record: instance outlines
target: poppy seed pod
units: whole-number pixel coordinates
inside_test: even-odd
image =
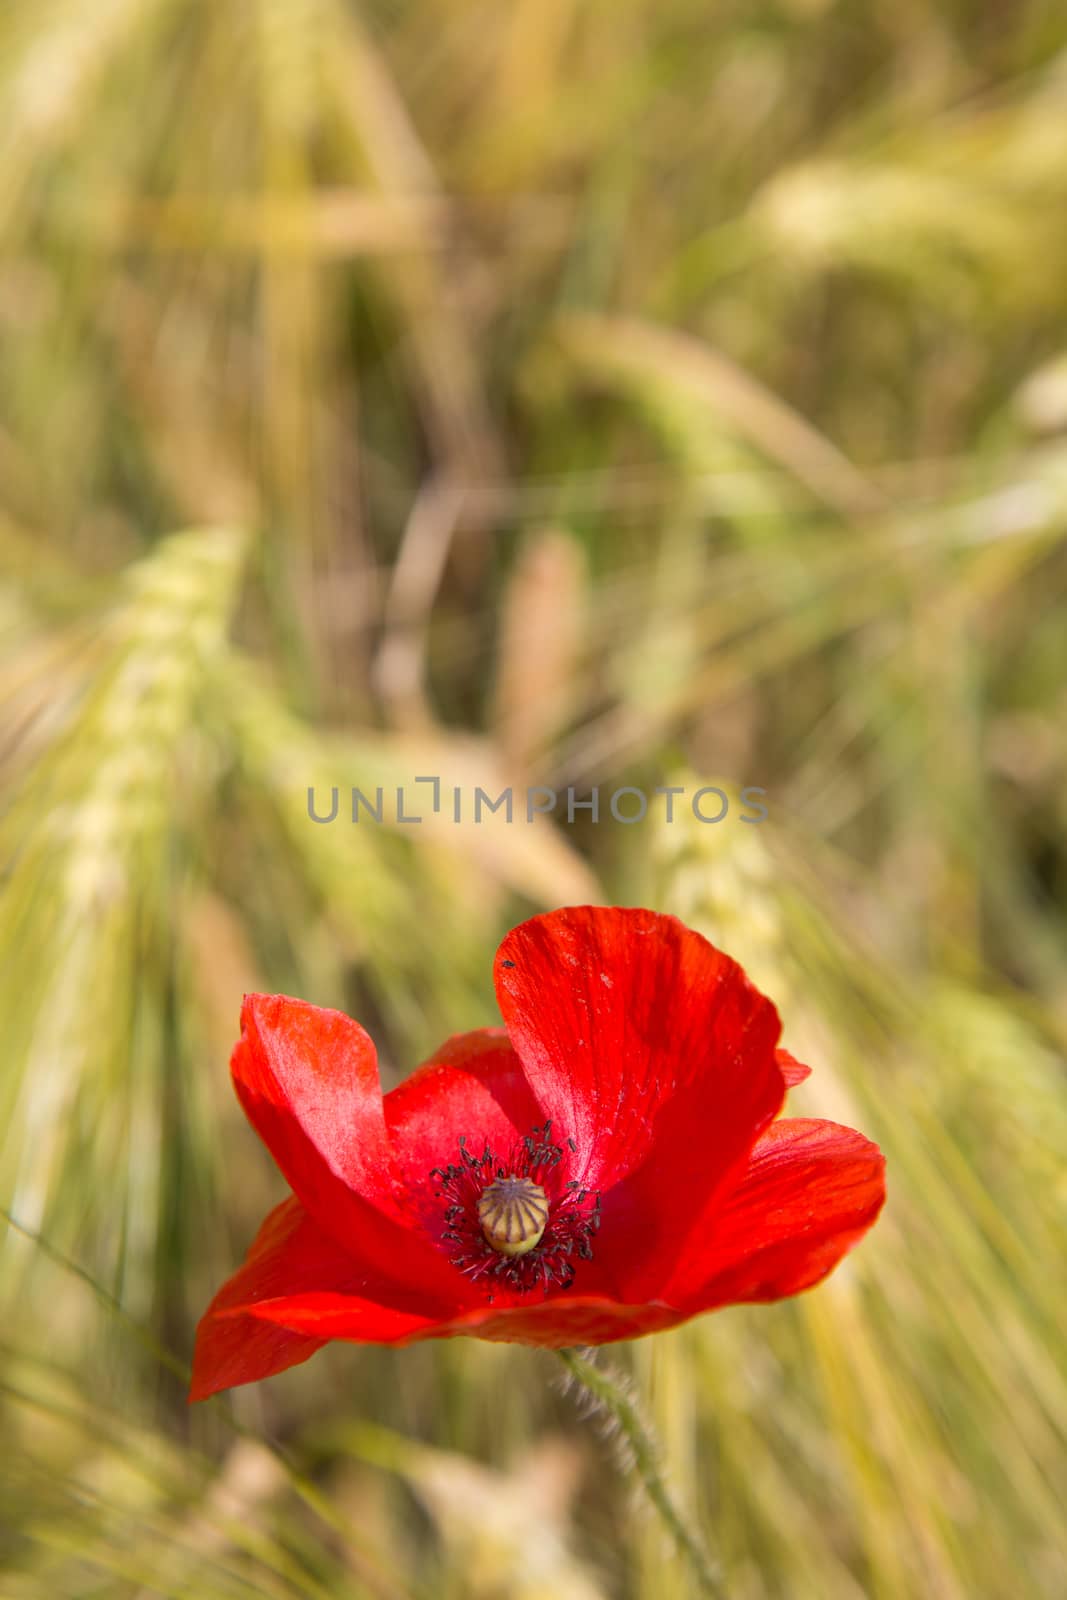
[[[530,1179],[513,1174],[495,1180],[483,1190],[476,1207],[484,1236],[493,1249],[509,1257],[521,1256],[536,1248],[544,1234],[549,1214],[548,1202],[544,1189]]]

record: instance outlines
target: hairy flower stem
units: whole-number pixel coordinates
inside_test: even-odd
[[[660,1451],[655,1436],[627,1391],[626,1383],[618,1374],[600,1367],[574,1349],[565,1348],[555,1351],[571,1376],[589,1395],[598,1410],[606,1411],[617,1423],[632,1452],[633,1462],[645,1492],[678,1549],[689,1564],[702,1594],[725,1600],[726,1594],[717,1565],[712,1560],[701,1539],[687,1524],[668,1488],[659,1466]]]

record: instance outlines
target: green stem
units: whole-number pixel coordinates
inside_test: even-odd
[[[660,1469],[658,1443],[627,1390],[626,1381],[610,1370],[601,1368],[575,1350],[566,1348],[555,1351],[572,1377],[594,1400],[598,1409],[606,1410],[616,1421],[632,1452],[634,1465],[646,1493],[679,1551],[689,1563],[701,1593],[722,1600],[726,1594],[719,1571],[700,1538],[689,1526],[671,1494]]]

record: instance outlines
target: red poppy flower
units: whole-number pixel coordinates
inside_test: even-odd
[[[396,1344],[459,1335],[561,1347],[633,1338],[730,1303],[776,1300],[817,1284],[873,1223],[884,1201],[884,1163],[878,1148],[852,1129],[808,1118],[776,1121],[786,1090],[809,1072],[778,1046],[778,1014],[735,962],[672,917],[641,910],[579,907],[536,917],[509,933],[498,952],[494,977],[504,1025],[453,1037],[406,1081],[382,1097],[373,1043],[359,1025],[342,1014],[281,996],[248,995],[231,1069],[240,1102],[294,1192],[266,1218],[244,1264],[219,1292],[199,1325],[191,1398],[268,1376],[306,1359],[328,1339]]]

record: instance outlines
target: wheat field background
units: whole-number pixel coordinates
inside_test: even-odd
[[[723,944],[779,1003],[788,1046],[817,1069],[794,1108],[855,1123],[886,1149],[891,1200],[879,1227],[826,1286],[789,1304],[732,1310],[615,1351],[659,1430],[677,1494],[721,1557],[732,1600],[1049,1600],[1067,1593],[1067,1250],[1067,845],[1067,15],[1059,1],[659,0],[9,0],[0,17],[0,787],[0,1596],[23,1600],[682,1600],[687,1582],[543,1353],[464,1340],[401,1351],[334,1346],[277,1379],[189,1411],[184,1378],[196,1318],[284,1187],[232,1100],[226,1068],[243,990],[280,990],[351,1011],[373,1032],[391,1085],[451,1032],[495,1021],[490,960],[501,933],[534,910],[590,899],[669,909]],[[406,826],[311,823],[306,790],[391,787],[430,772],[461,788],[765,787],[765,824],[590,820]]]

